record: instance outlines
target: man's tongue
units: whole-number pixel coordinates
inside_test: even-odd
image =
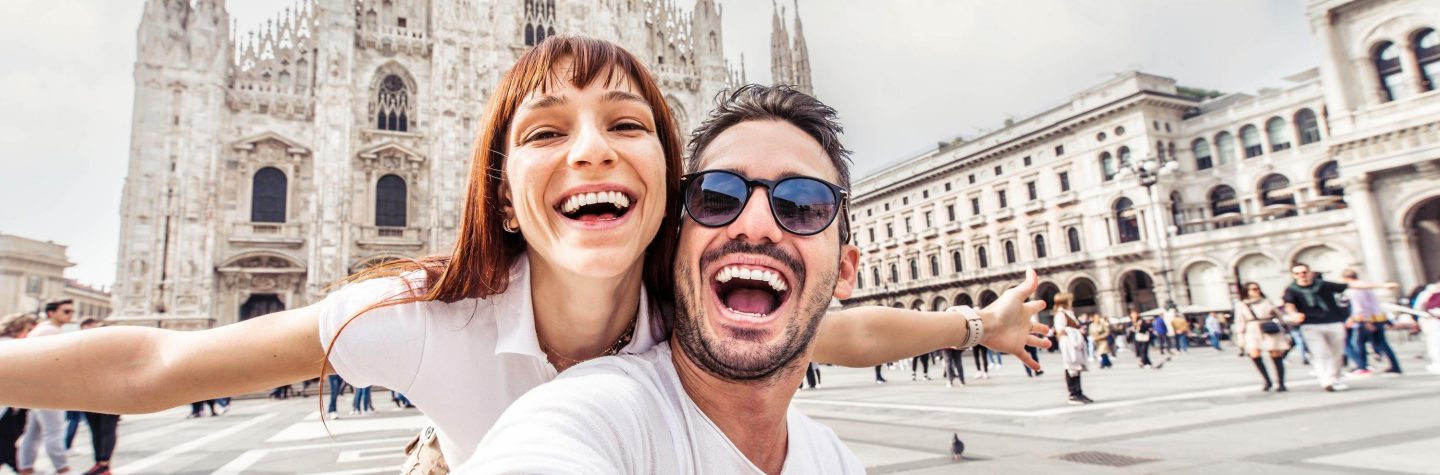
[[[758,289],[741,288],[731,291],[725,298],[725,305],[735,311],[754,314],[768,315],[776,306],[775,298],[772,293]]]

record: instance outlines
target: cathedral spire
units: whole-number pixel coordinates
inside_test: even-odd
[[[814,95],[811,79],[810,61],[808,54],[808,48],[803,33],[802,23],[799,11],[798,0],[794,0],[795,10],[793,48],[792,82],[798,90],[810,95]]]
[[[795,83],[794,76],[794,67],[792,61],[790,38],[782,19],[784,15],[783,7],[779,7],[772,0],[773,16],[772,26],[771,59],[771,66],[772,84],[781,85],[791,85]]]

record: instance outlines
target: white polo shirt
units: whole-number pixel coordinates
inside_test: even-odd
[[[508,291],[483,299],[465,299],[453,303],[427,302],[388,306],[372,310],[353,320],[340,335],[328,360],[338,374],[355,387],[378,385],[402,392],[435,423],[446,460],[453,467],[463,463],[506,408],[527,391],[555,378],[557,373],[540,348],[535,328],[528,260],[524,254],[511,267]],[[320,305],[319,332],[322,345],[327,345],[347,319],[370,304],[408,291],[399,277],[369,280],[348,285],[329,294]],[[647,297],[642,287],[635,336],[621,353],[641,353],[656,345],[659,325],[651,320]],[[412,281],[423,280],[423,273],[411,273]]]
[[[511,473],[658,474],[762,474],[686,393],[675,370],[670,345],[660,344],[643,354],[598,358],[572,368],[555,380],[529,392],[511,406],[483,440],[469,463],[459,467],[456,473],[507,474]],[[782,474],[864,474],[864,466],[830,429],[811,420],[792,406],[786,413],[788,436]]]

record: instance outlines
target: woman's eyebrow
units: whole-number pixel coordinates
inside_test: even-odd
[[[624,91],[613,90],[605,93],[600,99],[605,102],[622,101],[629,101],[639,103],[649,107],[650,103],[642,97],[632,93]]]
[[[546,95],[538,99],[525,103],[521,108],[528,110],[535,110],[558,106],[566,104],[569,99],[563,96]]]

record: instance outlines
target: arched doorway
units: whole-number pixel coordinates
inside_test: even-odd
[[[981,308],[989,305],[998,299],[998,295],[994,291],[986,290],[980,294],[979,304]]]
[[[1073,307],[1077,313],[1098,313],[1100,310],[1096,297],[1097,293],[1095,283],[1087,278],[1082,277],[1071,282],[1069,291],[1074,297]]]
[[[1440,197],[1434,197],[1424,202],[1415,208],[1406,224],[1416,261],[1419,283],[1424,283],[1440,281]]]
[[[965,293],[960,293],[955,299],[955,305],[960,306],[965,306],[974,307],[974,302],[972,298],[969,294]]]
[[[1242,285],[1247,282],[1255,282],[1259,284],[1265,295],[1273,301],[1278,301],[1283,295],[1283,291],[1291,281],[1287,269],[1271,258],[1262,254],[1249,254],[1236,263],[1235,273],[1238,284]]]
[[[1142,312],[1158,308],[1158,302],[1155,295],[1153,278],[1146,272],[1139,270],[1132,270],[1122,275],[1120,285],[1122,293],[1122,304],[1127,311],[1133,309]]]
[[[947,300],[943,297],[937,297],[933,300],[932,305],[932,311],[943,311],[949,307]]]
[[[266,293],[264,294],[253,294],[240,306],[239,317],[240,321],[285,310],[285,306],[277,294]]]
[[[1219,266],[1209,262],[1195,262],[1186,268],[1183,275],[1190,305],[1211,309],[1217,309],[1226,308],[1230,305],[1231,295],[1224,273]]]

